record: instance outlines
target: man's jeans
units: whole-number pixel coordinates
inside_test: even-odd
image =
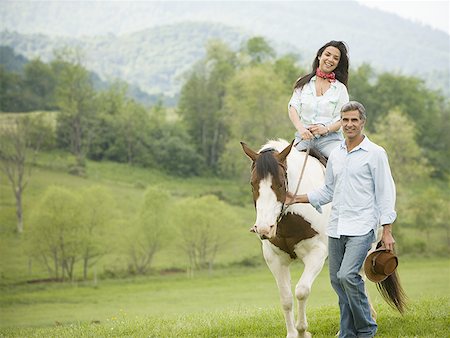
[[[338,239],[329,237],[329,266],[331,283],[339,298],[340,316],[340,333],[339,337],[373,337],[377,330],[377,324],[371,316],[368,299],[365,293],[364,282],[359,274],[360,270],[372,243],[375,239],[374,231],[372,229],[368,234],[361,236],[342,236]]]

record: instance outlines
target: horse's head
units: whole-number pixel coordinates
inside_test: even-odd
[[[244,151],[249,158],[253,161],[251,169],[251,183],[256,212],[256,221],[251,231],[256,232],[263,239],[269,239],[275,236],[277,229],[277,220],[282,210],[286,196],[287,189],[286,168],[286,158],[292,147],[292,143],[283,150],[279,152],[274,149],[263,149],[258,153],[249,148],[247,145],[241,142]]]

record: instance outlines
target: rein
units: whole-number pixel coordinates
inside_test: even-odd
[[[306,152],[306,156],[304,161],[300,175],[295,191],[293,195],[295,196],[297,193],[299,189],[304,173],[306,165],[309,155],[311,147],[311,142],[309,142]],[[284,215],[284,213],[290,205],[286,205],[284,201],[283,200],[283,205],[279,215],[278,216],[276,222],[278,226],[278,224]],[[288,190],[287,173],[286,176],[286,190],[288,193]],[[293,146],[295,147],[298,143]]]

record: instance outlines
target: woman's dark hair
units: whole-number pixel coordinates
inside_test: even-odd
[[[349,67],[348,50],[346,44],[342,41],[336,41],[332,40],[324,45],[318,50],[315,58],[312,65],[312,72],[298,79],[294,85],[294,89],[298,88],[302,88],[306,83],[308,83],[315,74],[318,67],[319,63],[318,57],[320,57],[325,49],[330,46],[337,48],[340,52],[340,59],[338,65],[334,71],[336,78],[341,82],[347,87],[348,83],[348,71]]]

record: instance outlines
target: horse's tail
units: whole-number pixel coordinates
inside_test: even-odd
[[[402,314],[404,313],[407,307],[407,297],[400,283],[400,280],[396,270],[384,280],[380,283],[376,283],[377,288],[381,295],[384,299],[391,307],[395,308]]]

